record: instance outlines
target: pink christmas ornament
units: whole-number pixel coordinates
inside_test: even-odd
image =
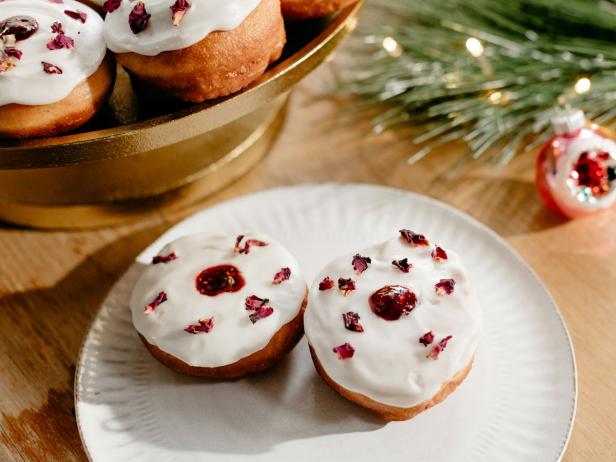
[[[567,110],[552,119],[554,135],[539,151],[536,166],[536,184],[538,192],[547,206],[569,218],[575,218],[592,214],[610,208],[616,201],[616,144],[601,128],[594,124],[588,124],[583,112],[578,110]]]

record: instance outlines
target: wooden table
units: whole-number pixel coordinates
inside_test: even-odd
[[[423,193],[459,207],[503,236],[539,274],[558,301],[573,337],[579,370],[579,406],[573,436],[564,460],[568,462],[599,462],[616,460],[616,254],[616,210],[574,222],[566,222],[544,209],[535,192],[533,181],[533,156],[523,156],[498,174],[477,168],[451,180],[442,179],[464,147],[450,146],[411,167],[404,162],[412,146],[390,135],[371,136],[368,124],[344,122],[339,102],[318,97],[329,70],[324,66],[296,89],[285,129],[268,158],[245,177],[209,199],[184,212],[112,229],[78,232],[43,232],[0,226],[0,412],[0,461],[86,461],[76,428],[73,403],[73,376],[78,352],[85,331],[110,287],[149,242],[187,214],[220,201],[276,186],[315,182],[362,182],[382,184]]]

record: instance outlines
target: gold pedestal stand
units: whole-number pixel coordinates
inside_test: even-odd
[[[4,192],[9,191],[14,201],[0,199],[0,219],[21,225],[40,228],[81,228],[107,226],[146,217],[163,209],[170,210],[181,208],[220,189],[247,172],[268,152],[284,122],[288,94],[284,94],[271,103],[222,127],[174,145],[128,157],[52,168],[0,170],[0,183]]]
[[[329,55],[355,26],[361,2],[328,19],[287,24],[288,42],[282,58],[257,81],[238,94],[197,105],[153,102],[136,96],[126,73],[119,69],[115,90],[105,110],[92,123],[75,133],[51,138],[0,142],[0,220],[37,228],[84,228],[114,225],[160,212],[180,208],[218,190],[245,173],[267,153],[283,124],[289,92],[296,83],[308,74]]]

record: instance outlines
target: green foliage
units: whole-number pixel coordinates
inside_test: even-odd
[[[572,106],[583,110],[598,123],[612,123],[616,117],[616,6],[612,1],[586,0],[369,0],[352,51],[352,59],[340,74],[343,90],[360,97],[363,107],[379,110],[374,122],[375,130],[380,131],[402,125],[413,124],[414,143],[424,146],[408,160],[415,161],[439,145],[455,139],[464,139],[470,148],[465,160],[487,157],[496,164],[505,165],[521,148],[532,149],[546,139],[551,115],[562,106]],[[485,50],[479,58],[471,55],[465,45],[470,36],[480,40]],[[591,79],[591,90],[580,95],[574,91],[575,82],[584,77]]]

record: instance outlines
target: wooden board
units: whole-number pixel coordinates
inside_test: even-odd
[[[616,367],[616,347],[613,342],[616,324],[616,210],[574,222],[565,222],[542,207],[533,187],[533,155],[523,156],[497,175],[478,168],[451,180],[443,179],[463,147],[453,145],[411,167],[404,164],[412,146],[390,135],[372,136],[366,124],[346,122],[341,102],[318,97],[329,70],[325,66],[299,86],[293,97],[287,124],[271,154],[252,172],[213,197],[180,214],[163,216],[119,228],[82,232],[43,232],[0,226],[0,461],[85,461],[76,427],[73,406],[73,371],[84,332],[109,289],[134,258],[156,236],[189,213],[230,198],[277,186],[313,182],[364,182],[387,185],[427,194],[460,208],[498,232],[530,263],[551,290],[562,310],[574,340],[580,376],[580,396],[576,427],[564,462],[616,461]]]

